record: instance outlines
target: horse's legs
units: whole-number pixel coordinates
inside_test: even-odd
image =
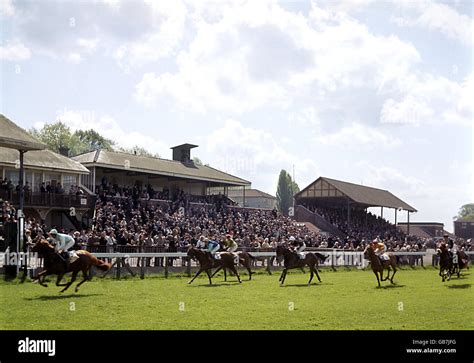
[[[191,284],[196,278],[197,277],[202,273],[203,269],[201,267],[199,270],[193,278],[193,279],[188,282],[188,284]]]
[[[80,285],[81,285],[85,282],[88,281],[89,278],[88,273],[88,268],[83,268],[85,269],[82,269],[83,276],[83,280],[76,285],[75,292],[77,292]]]
[[[38,274],[37,279],[38,283],[42,286],[47,287],[48,285],[43,282],[44,278],[48,273],[48,271],[46,270],[44,270]]]
[[[58,273],[56,284],[56,286],[65,286],[69,283],[66,283],[60,284],[60,282],[62,279],[64,275],[64,273],[60,273],[59,275]]]
[[[223,268],[224,272],[224,280],[226,283],[227,279],[227,273],[226,268]]]
[[[240,284],[242,282],[238,273],[235,267],[235,266],[231,265],[233,266],[229,267],[229,268],[237,277]]]
[[[390,279],[391,283],[394,284],[393,279],[397,271],[396,266],[392,266],[393,272],[392,277]]]
[[[247,270],[249,274],[249,282],[252,278],[253,271],[252,273],[250,266],[250,265],[249,263],[246,267]]]
[[[321,282],[321,280],[316,266],[313,266],[314,274],[315,272],[317,279],[318,277],[319,282]]]
[[[381,286],[379,278],[378,272],[374,270],[375,271],[373,271],[376,276],[378,284],[378,287],[382,287]]]
[[[72,273],[71,280],[69,283],[68,282],[64,289],[59,292],[63,292],[69,288],[76,279],[76,278],[78,271],[75,271]]]
[[[308,284],[311,284],[312,278],[313,280],[314,273],[312,268],[310,266],[310,278],[308,282]]]
[[[287,273],[287,269],[285,268],[282,273],[281,284],[283,284],[285,280]]]
[[[222,266],[219,266],[211,276],[212,277],[214,277],[217,273],[218,272],[222,269]]]
[[[209,269],[207,270],[206,271],[206,272],[208,276],[209,280],[209,284],[212,285],[212,283],[210,269]]]

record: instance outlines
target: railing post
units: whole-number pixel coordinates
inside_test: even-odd
[[[191,277],[191,264],[192,260],[189,258],[187,258],[187,269],[186,269],[188,277]]]
[[[121,272],[122,258],[117,258],[116,271],[116,279],[120,279]]]
[[[141,260],[140,269],[140,278],[143,279],[144,279],[145,271],[145,265],[146,259],[145,257],[141,257],[140,260]]]
[[[165,269],[165,278],[168,278],[168,269],[169,257],[165,257],[164,259]]]
[[[272,275],[271,266],[271,257],[267,257],[267,269],[266,269],[269,275]]]

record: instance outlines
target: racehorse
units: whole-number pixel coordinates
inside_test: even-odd
[[[204,270],[208,276],[209,280],[209,284],[212,285],[212,281],[211,277],[212,268],[222,268],[231,270],[238,278],[239,283],[241,283],[240,276],[235,268],[234,261],[234,255],[228,252],[224,252],[220,253],[220,259],[216,259],[214,258],[211,260],[208,252],[197,248],[191,245],[187,252],[187,256],[192,259],[196,259],[199,264],[199,269],[195,276],[187,284],[191,284],[195,279],[198,275],[199,276]]]
[[[251,270],[252,261],[256,258],[249,253],[245,251],[240,251],[238,252],[237,252],[239,264],[246,268],[249,274],[249,281],[250,279],[251,281],[253,272]],[[226,268],[224,268],[221,264],[214,272],[211,276],[212,278],[218,272],[222,269],[223,269],[224,273],[224,281],[227,281],[227,277]]]
[[[465,268],[469,269],[469,256],[463,251],[457,251],[457,261],[459,262],[455,263],[453,261],[453,265],[451,273],[452,275],[456,274],[459,279],[461,270]]]
[[[54,247],[46,240],[41,238],[36,238],[33,246],[30,251],[39,253],[37,254],[44,259],[44,268],[35,279],[41,286],[48,287],[43,281],[45,276],[53,274],[57,274],[56,286],[66,286],[59,292],[63,292],[69,288],[76,279],[77,274],[82,270],[83,276],[83,280],[77,284],[75,291],[77,292],[80,285],[81,285],[88,280],[88,274],[92,266],[95,266],[103,271],[107,271],[111,268],[110,264],[97,258],[89,252],[84,250],[75,251],[79,258],[70,264],[66,270],[66,263],[62,257],[56,252]],[[60,282],[64,275],[69,272],[72,272],[71,280],[67,283],[60,284]]]
[[[307,265],[310,269],[310,278],[308,283],[310,285],[315,273],[320,283],[321,281],[317,268],[319,265],[319,259],[323,262],[329,257],[318,253],[308,252],[303,260],[294,252],[289,249],[289,248],[282,245],[278,245],[276,249],[276,256],[278,261],[281,261],[282,258],[284,263],[284,268],[279,279],[282,285],[284,283],[287,273],[289,269],[299,268],[301,269]]]
[[[437,253],[440,258],[440,270],[439,274],[442,278],[443,283],[446,279],[450,280],[452,275],[456,274],[459,279],[460,273],[462,269],[467,268],[469,263],[469,258],[464,251],[457,251],[457,263],[453,262],[453,258],[452,253],[450,253],[446,244],[442,242]]]
[[[453,270],[453,261],[451,256],[445,243],[442,243],[439,248],[438,247],[437,253],[439,257],[439,264],[440,268],[439,275],[442,279],[442,282],[445,282],[446,278],[448,281],[451,279],[451,275]]]
[[[394,276],[397,271],[396,264],[396,257],[392,254],[388,254],[390,260],[384,260],[382,263],[379,257],[375,253],[373,248],[369,243],[364,251],[364,258],[369,260],[371,265],[372,270],[376,276],[378,282],[378,286],[381,287],[380,281],[385,281],[389,279],[390,275],[390,269],[392,269],[393,273],[390,279],[390,283],[394,284],[393,279]],[[387,269],[387,276],[384,280],[383,275],[384,269]],[[380,273],[380,279],[378,278]]]

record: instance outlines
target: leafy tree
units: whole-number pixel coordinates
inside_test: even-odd
[[[131,154],[134,154],[140,156],[153,157],[158,158],[161,156],[157,153],[153,154],[141,146],[135,145],[134,147],[128,148],[118,147],[118,150],[124,152]]]
[[[60,121],[58,122],[49,124],[45,124],[42,129],[37,129],[33,128],[29,131],[31,135],[35,137],[46,145],[48,149],[49,149],[55,152],[59,152],[61,148],[67,148],[70,150],[70,154],[73,155],[77,154],[80,148],[80,143],[79,139],[72,134],[70,128],[66,125]]]
[[[279,175],[277,190],[276,194],[277,202],[277,207],[280,212],[285,215],[288,215],[288,210],[292,203],[291,176],[286,171],[282,169]]]
[[[192,159],[194,163],[194,164],[202,166],[203,164],[203,162],[197,157],[193,157]]]
[[[80,142],[80,149],[81,147],[80,153],[88,152],[94,150],[98,149],[102,149],[112,151],[115,144],[113,140],[108,139],[104,137],[94,130],[90,129],[91,130],[77,130],[74,134],[75,138],[76,136]]]
[[[462,206],[459,211],[457,216],[455,218],[459,219],[464,218],[474,218],[474,203],[470,203]]]

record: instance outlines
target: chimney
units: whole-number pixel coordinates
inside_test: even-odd
[[[190,163],[191,161],[191,149],[199,146],[190,144],[185,144],[179,145],[171,148],[173,151],[173,160],[175,161],[179,161],[185,163]]]
[[[64,156],[69,157],[69,148],[65,146],[60,146],[58,150],[60,154]]]

